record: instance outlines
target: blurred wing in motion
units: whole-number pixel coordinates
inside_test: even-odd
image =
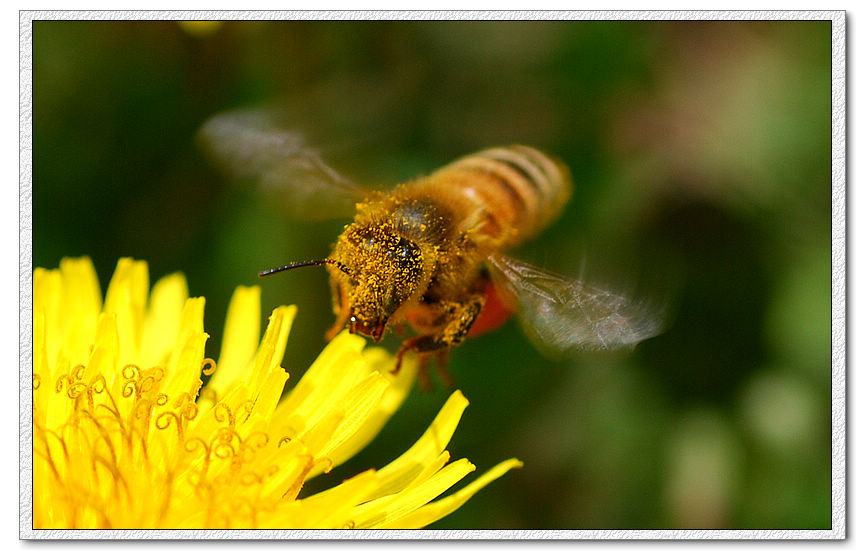
[[[308,145],[301,134],[280,127],[267,111],[246,110],[216,115],[205,123],[199,132],[199,139],[208,155],[222,171],[235,180],[252,180],[268,199],[281,204],[290,215],[301,218],[320,219],[354,216],[355,204],[367,198],[372,192],[356,185],[338,173],[323,161],[318,152]]]
[[[517,310],[521,324],[538,348],[556,356],[582,350],[613,350],[632,347],[641,341],[659,334],[663,327],[662,313],[622,296],[571,278],[564,277],[512,258],[501,255],[493,255],[488,260],[494,283],[511,299]]]

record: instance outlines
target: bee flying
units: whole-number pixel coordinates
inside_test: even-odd
[[[529,146],[515,145],[488,149],[462,158],[428,175],[382,192],[357,187],[326,165],[296,134],[274,127],[256,113],[230,113],[210,119],[201,132],[211,153],[234,174],[257,177],[261,189],[277,193],[295,214],[321,213],[354,207],[355,217],[338,238],[329,258],[295,263],[262,272],[260,276],[306,266],[324,266],[329,270],[336,320],[326,337],[331,338],[344,328],[380,340],[388,327],[408,324],[416,334],[405,339],[397,354],[399,361],[407,351],[440,357],[467,337],[498,326],[515,310],[534,343],[557,352],[575,349],[612,349],[630,346],[661,331],[660,317],[609,291],[551,273],[505,255],[505,251],[538,234],[560,216],[573,188],[569,171],[559,160]]]

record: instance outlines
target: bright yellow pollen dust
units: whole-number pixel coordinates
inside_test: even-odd
[[[415,379],[416,363],[405,360],[399,376],[390,375],[394,358],[379,348],[364,349],[364,339],[343,333],[332,341],[284,400],[279,400],[288,376],[280,365],[296,308],[283,305],[272,312],[263,338],[259,333],[260,307],[258,287],[238,287],[230,303],[218,363],[204,357],[207,335],[203,329],[204,298],[189,298],[182,274],[162,278],[150,289],[146,262],[121,259],[103,300],[92,262],[84,258],[63,260],[58,270],[35,269],[33,285],[33,529],[38,529],[355,528],[420,528],[454,511],[485,485],[521,463],[514,459],[505,461],[447,497],[435,499],[475,468],[465,458],[451,462],[446,447],[468,402],[459,391],[452,394],[430,427],[406,453],[378,470],[367,470],[318,494],[303,496],[304,482],[351,458],[371,440],[403,402]]]

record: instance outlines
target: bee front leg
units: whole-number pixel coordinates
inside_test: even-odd
[[[397,361],[394,373],[399,371],[403,357],[409,350],[422,354],[434,352],[444,354],[448,349],[461,343],[465,338],[474,322],[480,314],[486,298],[482,295],[478,294],[463,302],[441,301],[434,304],[441,317],[436,330],[430,333],[417,336],[405,340],[397,353]]]
[[[345,328],[351,313],[351,309],[348,303],[348,300],[338,282],[331,276],[332,301],[333,309],[335,316],[335,322],[325,334],[325,340],[330,341]]]

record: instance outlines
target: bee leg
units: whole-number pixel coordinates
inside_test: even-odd
[[[432,341],[418,346],[418,351],[428,351],[445,349],[460,344],[465,338],[470,330],[472,325],[482,311],[486,297],[477,293],[464,302],[440,302],[445,309],[444,316],[444,322],[439,332],[431,336]]]
[[[331,340],[344,329],[348,320],[348,314],[347,312],[343,314],[345,316],[338,316],[334,323],[330,328],[325,334],[325,341],[330,341]]]
[[[424,392],[430,392],[432,389],[432,384],[430,372],[430,363],[434,354],[437,360],[438,370],[438,377],[447,388],[451,388],[455,386],[455,382],[453,377],[447,367],[447,361],[448,349],[444,349],[439,351],[420,354],[420,360],[418,376],[418,381],[421,388]],[[398,369],[394,373],[398,373]]]
[[[333,301],[332,301],[335,318],[334,324],[330,328],[325,335],[325,340],[330,341],[345,328],[351,314],[351,308],[338,282],[331,278],[332,294]]]
[[[449,388],[453,388],[455,385],[455,380],[448,367],[447,363],[448,349],[444,349],[436,353],[438,368],[438,374],[443,383]]]
[[[436,352],[429,352],[420,354],[420,359],[418,375],[418,381],[421,388],[424,392],[430,392],[432,389],[432,383],[430,373],[430,362],[434,353],[437,360],[439,377],[447,388],[452,388],[455,384],[454,379],[447,367],[447,348]],[[397,354],[397,364],[392,374],[398,374],[401,366],[402,357],[411,347],[403,346]]]
[[[418,377],[418,381],[421,387],[424,392],[430,392],[432,389],[432,385],[429,373],[429,355],[425,354],[420,356],[420,361]]]
[[[464,340],[476,318],[480,315],[485,299],[483,295],[478,294],[473,296],[464,302],[438,302],[442,310],[443,321],[438,331],[430,334],[416,336],[405,340],[397,353],[397,361],[394,373],[398,372],[405,353],[410,350],[422,354],[422,358],[428,358],[427,353],[437,353],[439,357],[439,363],[442,364],[450,347],[460,344]],[[443,380],[452,385],[452,378],[445,368],[441,368]],[[421,365],[426,365],[424,360]]]

